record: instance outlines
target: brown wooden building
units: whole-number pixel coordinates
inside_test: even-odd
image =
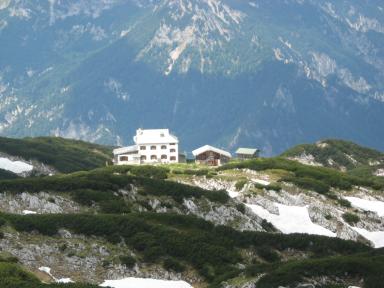
[[[213,147],[213,146],[206,145],[204,146],[199,148],[193,151],[192,152],[195,157],[195,159],[196,163],[201,164],[212,166],[219,166],[224,164],[228,162],[231,158],[232,157],[230,153],[221,149]]]

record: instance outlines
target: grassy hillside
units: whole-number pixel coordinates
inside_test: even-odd
[[[109,147],[89,143],[81,141],[67,139],[55,137],[45,137],[16,139],[6,138],[0,137],[0,152],[2,152],[14,156],[18,156],[28,160],[35,160],[52,167],[60,172],[65,173],[76,171],[93,169],[99,167],[105,166],[106,161],[110,160],[112,156],[112,149]]]
[[[291,182],[301,188],[315,191],[321,194],[330,195],[331,188],[346,190],[351,190],[355,186],[369,187],[378,190],[384,190],[384,181],[378,177],[365,177],[353,176],[346,173],[329,168],[305,165],[295,161],[277,157],[279,158],[263,158],[240,162],[233,162],[219,168],[219,170],[238,169],[249,169],[257,171],[263,171],[273,169],[283,170],[289,173],[279,181]]]
[[[365,167],[363,170],[370,169],[371,172],[379,167],[384,167],[384,153],[376,150],[361,146],[352,142],[340,140],[325,140],[314,144],[307,144],[299,145],[288,150],[281,155],[282,157],[295,158],[299,158],[304,155],[311,156],[313,157],[313,161],[326,167],[341,169],[349,171],[353,171]]]

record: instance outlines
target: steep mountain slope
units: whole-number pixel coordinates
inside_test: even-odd
[[[265,154],[277,154],[295,144],[329,137],[348,138],[383,150],[382,123],[384,83],[383,79],[384,15],[382,4],[377,0],[362,4],[358,0],[341,1],[285,0],[273,1],[164,0],[108,1],[42,1],[38,6],[27,0],[3,1],[0,12],[0,39],[2,43],[0,64],[1,134],[18,136],[52,134],[108,143],[129,143],[136,127],[169,127],[179,135],[188,151],[203,143],[217,144],[231,149],[238,145],[255,145],[263,149]]]
[[[285,157],[296,160],[305,164],[318,165],[333,168],[344,171],[348,171],[350,174],[369,176],[384,176],[384,153],[376,150],[361,146],[351,142],[340,140],[326,140],[311,144],[307,144],[299,145],[288,150],[281,155]]]

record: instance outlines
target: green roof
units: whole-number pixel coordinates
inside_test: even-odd
[[[255,154],[259,151],[258,149],[250,148],[239,148],[236,152],[236,154],[254,155]]]

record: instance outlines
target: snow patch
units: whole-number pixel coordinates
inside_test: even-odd
[[[58,279],[54,277],[51,273],[51,268],[47,267],[41,267],[37,269],[47,274],[57,283],[74,283],[74,281],[73,281],[69,278],[64,278]]]
[[[22,213],[24,215],[30,215],[37,214],[37,212],[28,210],[23,210]]]
[[[354,230],[373,243],[375,248],[379,248],[384,247],[384,231],[376,231],[372,232],[365,229],[353,227],[350,227]]]
[[[74,281],[73,281],[69,278],[64,278],[60,279],[57,279],[56,282],[59,283],[74,283]]]
[[[99,286],[101,286],[101,287],[124,288],[155,288],[153,287],[160,288],[192,288],[192,286],[187,283],[183,281],[178,281],[158,280],[154,279],[134,278],[125,278],[127,279],[115,280],[107,280]]]
[[[384,177],[384,169],[379,169],[375,172],[375,176],[382,177]]]
[[[246,204],[255,214],[268,221],[272,223],[275,227],[281,231],[286,234],[297,233],[301,233],[318,235],[322,235],[332,237],[336,237],[336,234],[325,228],[312,222],[309,216],[308,209],[306,206],[302,207],[298,206],[288,206],[277,203],[273,203],[277,207],[279,211],[278,215],[270,213],[269,211],[258,205]]]
[[[27,163],[20,161],[12,161],[7,158],[0,158],[0,168],[6,170],[10,171],[14,173],[19,174],[32,171],[34,167],[31,165]]]
[[[232,198],[236,198],[241,194],[239,192],[228,190],[230,191],[227,191],[229,196]]]
[[[270,185],[270,182],[266,181],[267,180],[257,179],[251,179],[252,182],[266,186]]]
[[[368,211],[376,212],[380,217],[384,217],[384,202],[375,200],[374,201],[370,200],[363,199],[355,197],[345,197],[345,199],[349,201],[354,206],[362,209]]]

